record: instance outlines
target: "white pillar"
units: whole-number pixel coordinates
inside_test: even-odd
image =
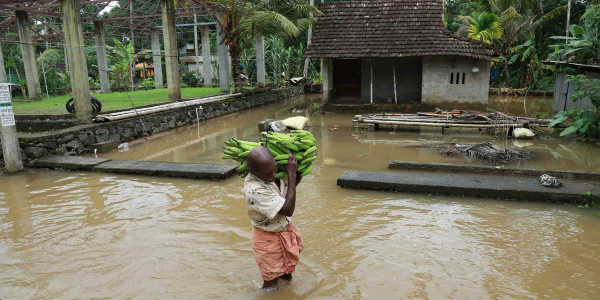
[[[104,23],[100,21],[94,21],[95,38],[96,44],[97,63],[101,88],[101,93],[110,93],[111,91],[108,70],[105,42]]]
[[[154,74],[155,88],[160,89],[158,88],[163,88],[163,83],[162,60],[161,48],[160,37],[160,32],[157,30],[153,30],[151,34],[151,44],[153,60],[154,70]]]
[[[23,11],[16,11],[17,26],[24,66],[28,92],[28,98],[36,100],[41,100],[41,88],[38,71],[35,52],[33,45],[30,22],[27,12]]]
[[[77,120],[82,123],[90,123],[92,120],[91,116],[92,112],[92,107],[90,101],[90,91],[89,86],[87,62],[85,54],[85,47],[80,16],[80,4],[79,0],[61,0],[62,4],[63,20],[63,29],[70,71],[71,88],[74,100]]]
[[[201,30],[201,42],[203,61],[203,71],[204,85],[208,87],[212,86],[213,77],[212,68],[212,62],[210,44],[210,38],[209,29],[207,26],[203,26]]]
[[[7,83],[8,81],[5,69],[4,59],[2,50],[1,43],[0,44],[0,83]]]
[[[181,99],[181,81],[179,69],[178,51],[175,21],[175,8],[173,0],[161,0],[162,13],[163,33],[166,66],[168,94],[170,99],[174,101]]]
[[[11,173],[19,171],[23,169],[21,158],[19,151],[19,145],[16,130],[14,115],[12,108],[10,88],[8,84],[4,83],[0,83],[0,129],[3,157],[7,171]]]
[[[222,37],[221,28],[217,22],[217,43],[219,63],[219,85],[222,92],[230,93],[230,71],[229,54],[228,47],[222,43],[223,35]]]
[[[257,81],[260,85],[264,85],[266,82],[265,60],[264,45],[264,37],[262,34],[258,34],[260,35],[257,35],[255,43],[256,59],[257,77]]]

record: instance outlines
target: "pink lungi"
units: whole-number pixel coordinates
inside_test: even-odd
[[[252,239],[253,254],[263,278],[266,281],[275,279],[284,274],[293,272],[299,260],[299,255],[303,248],[303,243],[301,238],[299,229],[291,224],[289,224],[287,230],[283,232],[268,232],[257,228],[253,228]]]

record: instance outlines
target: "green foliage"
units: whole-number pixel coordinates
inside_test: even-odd
[[[459,16],[458,19],[463,23],[458,32],[465,34],[470,38],[490,44],[501,37],[503,33],[503,29],[501,25],[501,18],[496,15],[496,14],[488,12],[482,12],[478,13],[473,13],[472,16]]]
[[[581,18],[581,25],[573,24],[569,27],[570,37],[560,36],[550,36],[551,39],[560,41],[560,43],[549,45],[555,51],[549,55],[549,60],[569,61],[581,63],[596,63],[600,62],[600,6],[590,6],[585,12]],[[565,45],[565,38],[566,40],[566,48]]]
[[[563,111],[556,114],[553,120],[549,125],[551,128],[561,124],[567,127],[560,132],[560,136],[566,136],[572,134],[576,134],[587,137],[596,138],[600,138],[600,79],[588,79],[583,75],[569,75],[568,79],[575,87],[575,92],[572,97],[574,101],[583,101],[583,99],[589,98],[596,109],[596,111],[580,109],[571,109],[567,111]]]
[[[305,0],[289,0],[285,1],[275,0],[248,0],[242,1],[220,0],[207,0],[206,7],[215,14],[220,16],[216,20],[223,29],[223,38],[222,42],[228,46],[232,62],[233,76],[236,91],[240,90],[242,86],[240,62],[243,50],[252,44],[256,36],[260,34],[266,37],[273,36],[297,38],[302,31],[315,21],[313,17],[321,13],[315,7],[307,4]]]
[[[130,80],[131,65],[133,60],[133,53],[134,49],[131,43],[126,44],[122,43],[116,39],[113,39],[114,46],[107,46],[111,53],[112,63],[109,67],[111,74],[111,85],[115,87],[116,89],[121,90],[127,89],[128,84]]]
[[[155,82],[153,78],[150,77],[145,79],[142,82],[142,86],[146,89],[153,89],[155,85]]]
[[[185,71],[182,75],[182,81],[189,87],[196,87],[200,85],[200,80],[196,75],[194,72],[189,71]]]
[[[39,68],[42,89],[48,88],[48,93],[54,95],[67,93],[70,87],[70,78],[69,74],[65,72],[60,72],[56,66],[64,61],[64,51],[54,48],[49,48],[40,54],[37,59],[39,66],[43,64],[44,68]],[[46,82],[42,81],[44,80],[43,70],[45,70],[45,74]]]

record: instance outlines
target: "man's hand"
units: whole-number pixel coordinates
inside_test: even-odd
[[[296,158],[294,154],[290,154],[288,159],[288,163],[286,166],[287,173],[289,177],[288,180],[296,180],[296,175],[298,168],[298,163]]]

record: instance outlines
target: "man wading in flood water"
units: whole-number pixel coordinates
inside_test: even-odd
[[[303,248],[299,230],[291,224],[291,217],[295,211],[296,185],[301,181],[301,176],[297,174],[298,163],[294,155],[290,155],[287,166],[288,180],[287,187],[283,180],[276,179],[277,165],[271,152],[266,147],[256,147],[248,154],[248,165],[249,173],[245,179],[243,190],[250,219],[253,226],[252,241],[253,254],[264,280],[263,288],[275,286],[278,279],[291,280],[294,269],[299,260],[299,255]]]

